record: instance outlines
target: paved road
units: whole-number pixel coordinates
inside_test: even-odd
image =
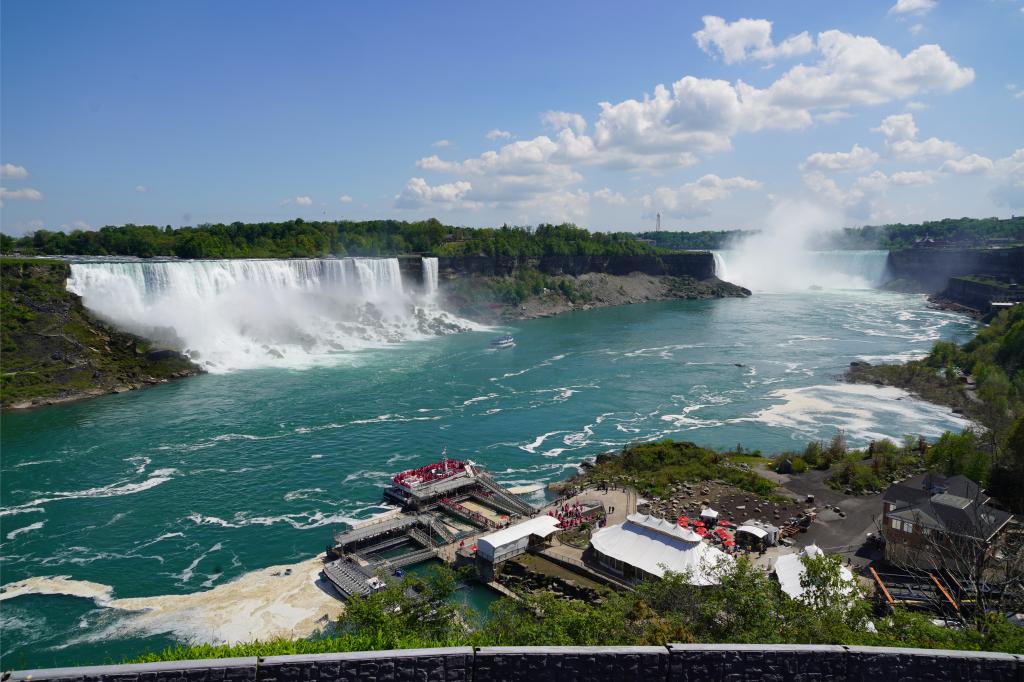
[[[793,538],[799,547],[814,543],[829,553],[838,553],[852,558],[855,563],[868,563],[870,559],[869,553],[860,550],[868,533],[877,533],[877,523],[882,513],[881,494],[849,496],[828,487],[824,481],[831,472],[814,470],[799,475],[779,476],[780,482],[788,492],[802,499],[812,493],[815,497],[815,505],[819,510],[819,514],[806,533],[801,533]],[[846,514],[845,519],[833,511],[824,509],[824,505],[837,506]]]

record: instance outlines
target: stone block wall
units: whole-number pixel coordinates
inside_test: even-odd
[[[573,682],[578,680],[617,682],[768,682],[834,680],[853,682],[913,681],[946,682],[1024,682],[1024,655],[981,652],[819,645],[674,644],[663,647],[469,647],[168,662],[155,664],[81,667],[13,672],[9,682],[490,682],[494,681]]]

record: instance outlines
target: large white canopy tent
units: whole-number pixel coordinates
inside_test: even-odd
[[[607,527],[594,534],[590,543],[601,561],[625,573],[625,565],[642,573],[661,578],[666,571],[689,574],[690,585],[717,585],[720,571],[732,565],[732,558],[720,550],[703,541],[699,535],[666,520],[643,514],[630,514],[624,524]]]

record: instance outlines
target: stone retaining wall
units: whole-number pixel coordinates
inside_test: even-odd
[[[13,672],[9,681],[116,682],[477,682],[520,680],[531,682],[571,682],[577,680],[620,682],[664,681],[669,682],[824,680],[845,680],[853,682],[913,681],[1024,682],[1024,656],[999,653],[818,645],[673,644],[663,647],[472,647],[185,661],[150,664],[83,667]]]

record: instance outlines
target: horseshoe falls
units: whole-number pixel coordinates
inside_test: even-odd
[[[351,352],[470,329],[472,324],[448,314],[436,305],[437,258],[423,258],[424,285],[404,283],[397,258],[345,258],[341,259],[253,260],[73,263],[67,289],[82,296],[85,306],[119,327],[158,342],[180,348],[211,372],[272,367],[301,368],[352,361]]]
[[[741,243],[738,248],[714,252],[716,275],[721,279],[761,292],[806,290],[811,289],[873,289],[884,283],[886,275],[887,251],[812,251],[788,247],[774,248],[769,241],[758,237]]]

